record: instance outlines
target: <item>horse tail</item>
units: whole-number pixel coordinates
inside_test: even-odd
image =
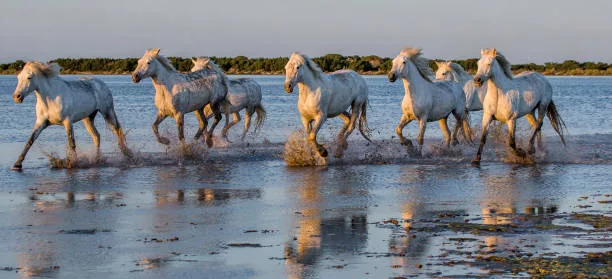
[[[563,144],[566,145],[566,143],[564,137],[565,131],[567,130],[566,126],[559,113],[554,103],[551,101],[547,108],[546,114],[550,121],[553,128],[557,133],[560,137]]]
[[[371,134],[371,130],[368,128],[367,121],[366,113],[367,109],[368,101],[367,101],[362,104],[361,110],[361,114],[359,120],[359,124],[358,128],[361,134],[367,141],[372,142],[370,138]]]
[[[257,114],[257,116],[255,124],[255,131],[259,130],[263,125],[263,124],[267,117],[267,113],[266,111],[261,104],[259,104],[255,107],[255,111]]]

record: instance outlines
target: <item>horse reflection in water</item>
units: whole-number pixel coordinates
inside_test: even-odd
[[[285,246],[286,267],[289,278],[304,278],[316,274],[317,264],[324,253],[332,255],[345,254],[339,257],[346,259],[360,250],[365,248],[367,241],[367,219],[366,198],[363,203],[335,208],[327,208],[338,203],[328,200],[343,195],[347,195],[354,199],[367,196],[364,189],[353,188],[358,184],[345,180],[358,179],[359,175],[355,173],[341,173],[342,177],[330,177],[329,172],[319,169],[300,169],[301,175],[296,176],[297,185],[293,187],[292,191],[296,191],[299,197],[295,206],[301,214],[296,214],[296,228],[295,235]],[[330,180],[338,184],[329,185]]]
[[[536,182],[532,184],[520,180],[517,176],[517,169],[512,169],[509,173],[493,174],[487,174],[483,175],[486,194],[481,204],[481,212],[484,225],[521,225],[521,222],[530,222],[529,226],[541,225],[548,226],[552,224],[552,219],[546,217],[547,214],[554,214],[557,210],[557,206],[553,204],[546,205],[543,201],[532,198],[535,195],[533,191],[541,189],[543,185],[540,185]],[[509,249],[516,245],[514,238],[510,238],[503,236],[494,235],[485,237],[485,244],[488,250],[499,250],[501,251]],[[541,170],[539,166],[534,166],[529,174],[530,181],[541,175]],[[543,239],[538,239],[538,243],[542,244],[548,242]],[[523,200],[529,200],[526,204]],[[523,207],[523,212],[519,209]]]

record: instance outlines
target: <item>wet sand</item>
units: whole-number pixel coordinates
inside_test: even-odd
[[[612,139],[610,135],[569,137],[568,147],[564,149],[557,139],[545,137],[545,146],[532,164],[517,164],[501,143],[493,140],[486,150],[481,167],[470,166],[475,147],[466,145],[444,149],[437,139],[427,141],[423,157],[410,156],[407,150],[392,140],[377,140],[372,145],[354,137],[343,159],[330,158],[326,167],[288,168],[282,158],[284,144],[252,141],[248,144],[236,142],[226,147],[195,149],[197,156],[186,157],[174,148],[159,152],[135,149],[138,160],[129,163],[110,146],[100,162],[90,162],[86,144],[76,169],[50,169],[46,163],[45,147],[34,148],[25,163],[23,173],[7,170],[20,150],[20,144],[4,144],[0,164],[0,212],[5,216],[0,223],[0,236],[4,248],[0,252],[0,276],[82,277],[95,278],[185,277],[208,278],[364,278],[516,275],[520,276],[551,275],[555,276],[584,274],[605,276],[609,274],[612,188]]]

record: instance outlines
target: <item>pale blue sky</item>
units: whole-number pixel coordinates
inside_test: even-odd
[[[316,56],[331,53],[366,55],[395,56],[403,46],[409,45],[423,48],[426,56],[432,58],[459,59],[478,57],[480,48],[495,47],[506,55],[512,63],[559,61],[567,59],[612,62],[612,0],[573,1],[563,0],[552,1],[524,0],[502,1],[492,0],[438,1],[364,0],[340,1],[308,0],[218,0],[212,1],[190,0],[186,1],[138,0],[0,0],[0,64],[18,59],[45,60],[60,57],[141,57],[145,48],[160,47],[165,56],[232,56],[267,57],[288,56],[293,50]]]

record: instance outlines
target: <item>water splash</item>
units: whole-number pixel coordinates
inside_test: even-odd
[[[290,134],[284,146],[283,158],[288,166],[323,166],[327,165],[327,160],[319,155],[312,143],[307,140],[305,131],[301,129]]]

